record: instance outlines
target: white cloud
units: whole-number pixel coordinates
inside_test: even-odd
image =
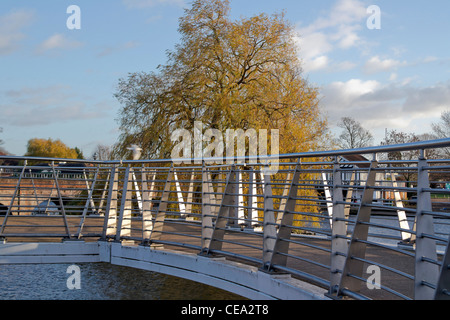
[[[309,61],[317,57],[325,54],[332,51],[333,47],[328,38],[326,34],[319,32],[315,32],[311,33],[302,33],[300,38],[296,39],[298,44],[300,48],[301,57],[306,60]]]
[[[450,109],[450,82],[445,83],[439,83],[433,86],[426,87],[415,90],[408,96],[403,106],[403,110],[406,112],[413,113],[420,115],[426,114],[427,115],[434,115],[439,117],[442,109]]]
[[[320,17],[313,22],[312,24],[305,28],[303,30],[309,33],[313,31],[321,30],[329,28],[335,29],[338,28],[353,26],[367,15],[365,6],[363,2],[358,0],[338,0],[334,6],[330,8],[329,14],[325,17]]]
[[[358,33],[364,26],[364,20],[366,16],[366,9],[363,3],[358,0],[338,0],[335,5],[326,16],[317,18],[311,25],[297,28],[301,38],[297,41],[300,47],[301,56],[304,63],[304,69],[309,71],[318,70],[317,67],[318,62],[323,62],[325,55],[337,49],[345,50],[356,47],[363,43],[361,38]]]
[[[401,130],[407,132],[425,133],[431,131],[430,125],[444,111],[450,109],[450,81],[425,87],[415,87],[409,83],[395,82],[385,84],[372,80],[365,81],[358,79],[353,79],[345,82],[333,82],[323,88],[322,106],[331,124],[337,124],[340,119],[345,116],[350,116],[361,122],[364,126],[371,130],[378,131],[382,135],[386,128]]]
[[[31,11],[19,10],[0,16],[0,55],[7,55],[12,53],[20,47],[20,42],[26,37],[22,29],[29,25],[33,19],[34,15]]]
[[[331,122],[335,122],[344,116],[349,116],[367,105],[367,104],[364,100],[366,96],[374,93],[382,87],[381,83],[373,80],[365,81],[358,79],[353,79],[346,82],[334,82],[324,87],[322,91],[322,104]]]
[[[374,56],[367,61],[363,68],[364,72],[368,74],[372,74],[380,72],[390,72],[394,70],[398,67],[405,66],[407,62],[403,62],[398,60],[390,59],[386,59],[382,60],[379,56]]]
[[[0,105],[3,121],[11,125],[20,126],[28,126],[45,125],[58,123],[62,123],[74,120],[83,120],[101,117],[105,115],[105,108],[100,105],[89,106],[79,97],[72,93],[70,87],[62,86],[58,86],[39,87],[31,88],[27,87],[16,90],[10,90],[0,93],[2,103]]]
[[[68,50],[78,48],[84,45],[83,44],[83,43],[73,40],[71,40],[67,38],[62,34],[54,34],[40,44],[37,49],[36,52],[40,54],[45,53],[45,52],[57,49]]]
[[[309,61],[309,63],[304,66],[304,70],[307,72],[315,71],[319,70],[326,69],[329,63],[329,60],[327,56],[319,56],[319,57],[312,59],[314,60]]]

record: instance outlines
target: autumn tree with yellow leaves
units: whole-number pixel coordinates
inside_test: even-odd
[[[41,139],[35,138],[29,140],[27,146],[27,151],[25,156],[36,157],[54,158],[69,159],[77,159],[82,158],[82,152],[77,148],[71,148],[66,145],[60,140],[46,139]]]
[[[128,78],[119,80],[116,97],[122,106],[118,117],[121,134],[114,151],[116,157],[122,158],[129,154],[129,145],[136,144],[143,148],[142,158],[155,159],[170,158],[174,145],[170,135],[179,128],[194,131],[196,121],[202,122],[206,129],[217,129],[225,135],[227,129],[279,130],[279,153],[295,153],[320,149],[326,141],[327,123],[319,108],[319,92],[302,75],[302,67],[296,34],[293,26],[285,17],[283,13],[270,15],[263,13],[252,17],[235,20],[230,19],[230,3],[226,0],[196,0],[179,20],[180,43],[172,51],[168,51],[168,60],[166,64],[158,67],[157,72],[141,72],[129,74]],[[298,196],[313,195],[314,190],[300,190]],[[308,209],[304,205],[298,210],[311,212],[317,210],[310,205]]]
[[[140,72],[131,74],[125,79],[120,79],[115,96],[122,105],[119,116],[121,135],[115,150],[117,155],[121,157],[128,153],[127,149],[132,143],[143,147],[145,158],[169,158],[174,145],[170,134],[177,129],[193,130],[195,121],[201,121],[207,129],[217,129],[224,133],[228,129],[268,129],[278,129],[280,133],[280,153],[288,153],[315,150],[321,146],[327,126],[326,121],[319,109],[318,90],[310,85],[302,75],[301,60],[293,26],[280,14],[269,15],[263,14],[234,21],[229,17],[230,6],[228,0],[196,0],[179,20],[179,30],[181,41],[173,51],[168,51],[168,64],[158,67],[158,72]]]

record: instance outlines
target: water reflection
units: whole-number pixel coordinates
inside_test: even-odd
[[[241,300],[242,297],[205,285],[174,277],[142,270],[99,263],[95,264],[77,264],[81,271],[81,290],[68,290],[67,285],[67,280],[70,275],[66,273],[69,264],[49,265],[0,265],[0,300],[7,300]]]

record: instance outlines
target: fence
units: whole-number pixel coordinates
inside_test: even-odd
[[[450,159],[426,159],[426,151],[450,146],[450,139],[409,144],[338,151],[330,151],[283,155],[276,158],[201,159],[200,164],[176,165],[170,160],[124,161],[94,161],[72,160],[69,175],[58,163],[70,161],[63,159],[0,158],[19,161],[15,166],[0,166],[0,214],[4,216],[1,224],[0,237],[12,241],[59,241],[63,239],[78,239],[88,241],[121,241],[132,242],[158,249],[176,249],[208,256],[222,256],[259,267],[269,273],[285,273],[328,289],[331,298],[378,299],[448,299],[450,255],[448,251],[450,228],[450,203],[445,199],[450,193],[445,187],[450,181]],[[276,169],[276,173],[266,171],[269,166]],[[33,161],[41,165],[27,165]]]

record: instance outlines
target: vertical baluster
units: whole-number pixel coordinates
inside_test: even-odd
[[[85,204],[79,226],[77,234],[77,239],[81,239],[84,226],[88,210],[90,205],[92,206],[93,202],[93,194],[95,190],[95,187],[99,173],[100,167],[98,166],[95,174],[94,179],[91,185],[91,187],[88,191],[88,197]],[[95,206],[91,208],[93,209],[91,210],[95,210]]]
[[[243,228],[247,225],[245,218],[245,210],[244,205],[245,205],[244,201],[243,174],[243,170],[239,170],[237,174],[238,176],[238,197],[238,207],[239,205],[238,212],[238,225],[242,228]]]
[[[161,197],[160,204],[156,213],[154,222],[152,228],[150,238],[150,245],[155,246],[152,242],[161,240],[163,232],[166,215],[167,213],[169,197],[171,192],[171,185],[174,179],[174,169],[172,165],[168,171],[167,177],[162,195]]]
[[[194,189],[195,175],[195,169],[192,169],[190,180],[190,182],[188,191],[186,209],[187,216],[186,219],[188,221],[194,221],[194,217],[190,215],[194,212],[192,212],[193,204]]]
[[[269,270],[275,265],[286,266],[287,264],[287,255],[289,252],[291,235],[292,233],[292,228],[294,220],[294,212],[296,208],[296,199],[298,195],[298,188],[301,172],[300,160],[294,169],[294,173],[289,173],[287,178],[292,179],[285,182],[289,184],[285,189],[284,198],[283,196],[284,204],[282,207],[283,212],[279,212],[280,220],[277,216],[277,222],[278,230],[276,242],[272,251],[272,255]]]
[[[428,214],[424,214],[424,211],[431,211],[432,209],[430,193],[424,190],[430,187],[429,181],[428,170],[424,168],[428,165],[422,149],[418,165],[417,207],[416,218],[416,234],[415,269],[415,299],[420,300],[432,300],[436,291],[423,283],[436,284],[439,276],[439,270],[437,265],[426,261],[426,259],[437,260],[436,241],[430,238],[424,237],[424,234],[434,235],[434,224],[433,217]]]
[[[115,235],[117,226],[117,206],[118,186],[118,182],[119,168],[116,166],[112,166],[110,174],[110,179],[108,183],[108,187],[107,200],[105,211],[105,217],[103,229],[102,240],[107,240],[107,237],[111,237]]]
[[[352,274],[357,277],[362,277],[364,270],[364,263],[358,259],[364,259],[366,254],[366,248],[367,246],[365,242],[368,238],[369,225],[372,209],[370,205],[373,203],[374,192],[373,188],[376,181],[376,171],[372,169],[377,168],[378,164],[377,160],[373,160],[370,167],[359,210],[357,215],[354,229],[351,241],[349,245],[348,252],[346,257],[341,280],[339,287],[339,291],[346,289],[356,292],[360,291],[361,285],[361,281],[348,275]]]
[[[209,254],[212,250],[221,250],[225,234],[225,230],[227,226],[228,221],[230,217],[230,206],[232,206],[235,198],[234,192],[236,185],[232,182],[236,181],[237,174],[234,166],[232,166],[228,174],[221,205],[218,211],[215,222],[209,237],[206,243],[207,245],[205,254]]]
[[[331,273],[330,284],[330,294],[333,295],[338,294],[338,290],[342,275],[346,259],[346,255],[348,250],[348,245],[346,237],[347,235],[347,223],[345,220],[346,216],[345,211],[345,206],[342,202],[343,200],[342,177],[342,173],[340,170],[340,163],[336,157],[333,169],[333,185],[332,208],[331,216],[332,220],[331,227],[332,225],[331,255],[331,265],[330,269]]]
[[[210,201],[210,194],[209,196],[210,190],[209,177],[205,163],[203,161],[202,172],[202,232],[201,230],[202,236],[202,247],[203,253],[207,253],[208,249],[209,249],[213,233],[213,222],[212,211]]]
[[[325,199],[326,201],[327,211],[329,218],[330,227],[332,228],[333,220],[332,221],[333,209],[333,201],[326,173],[322,173],[322,179],[324,186]]]
[[[176,171],[174,171],[174,176],[177,193],[178,204],[181,218],[185,218],[187,213],[186,209],[186,205],[184,199],[184,197],[182,193],[181,185],[179,180],[178,175]]]
[[[271,180],[271,176],[268,174],[264,174],[264,208],[263,231],[263,253],[262,257],[263,261],[263,269],[269,271],[272,258],[276,242],[277,233],[275,215],[274,211],[273,196]]]
[[[55,169],[55,165],[53,160],[51,166],[53,174],[55,185],[56,186],[58,199],[61,207],[61,212],[63,217],[64,225],[68,239],[71,239],[72,237],[68,223],[65,208],[63,201],[61,192],[58,179],[58,175]]]
[[[12,212],[11,212],[14,205],[15,198],[16,198],[19,191],[21,182],[24,175],[27,164],[26,160],[23,168],[18,179],[18,181],[15,190],[11,199],[10,204],[7,211],[2,224],[0,231],[0,236],[1,238],[4,234],[4,232],[7,222],[7,221],[10,215],[12,215]]]
[[[130,165],[126,167],[125,172],[123,183],[122,194],[121,205],[119,213],[119,217],[117,225],[116,236],[115,240],[120,241],[122,236],[129,236],[131,231],[129,229],[131,221],[131,205],[130,199],[131,195],[129,191],[132,187],[132,182],[130,179],[130,173],[131,169]]]
[[[150,231],[152,228],[152,211],[151,213],[152,206],[152,202],[151,204],[152,199],[151,195],[150,195],[153,191],[149,191],[148,182],[148,176],[146,171],[145,173],[145,168],[143,165],[141,172],[142,197],[143,201],[142,216],[142,243],[145,244],[149,241],[150,235]],[[154,174],[151,179],[152,183],[150,188],[153,190],[153,186],[155,177]]]

